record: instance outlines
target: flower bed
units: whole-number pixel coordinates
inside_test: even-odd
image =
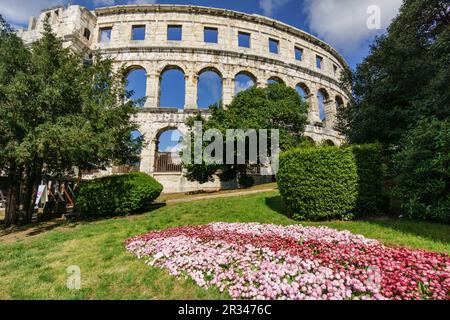
[[[380,242],[344,231],[337,231],[329,228],[303,227],[299,225],[286,226],[234,223],[215,223],[207,225],[182,227],[153,232],[130,239],[126,243],[127,250],[146,260],[149,265],[168,269],[173,276],[192,278],[199,286],[207,288],[215,285],[221,292],[227,291],[232,298],[239,299],[450,299],[450,256],[418,250],[385,247]]]

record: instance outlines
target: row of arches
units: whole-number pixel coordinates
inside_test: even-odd
[[[175,66],[166,66],[161,73],[159,79],[158,106],[162,108],[171,108],[184,109],[186,102],[186,75],[182,68]],[[206,109],[222,100],[223,94],[223,77],[220,71],[212,67],[208,67],[201,70],[196,76],[197,96],[197,107],[200,109]],[[143,105],[144,98],[146,97],[147,83],[147,74],[145,69],[141,67],[132,67],[127,74],[127,90],[133,92],[131,99],[138,101]],[[258,85],[258,80],[254,75],[247,71],[243,71],[236,74],[234,80],[234,95],[247,89]],[[319,117],[322,122],[326,119],[326,111],[325,104],[330,102],[330,95],[326,89],[320,88],[316,95],[318,107]],[[301,97],[306,101],[311,102],[311,91],[305,83],[298,83],[295,88]],[[280,83],[285,83],[280,77],[272,77],[267,80],[267,84]],[[334,99],[336,108],[341,107],[344,103],[343,98],[338,95]]]
[[[182,149],[182,144],[183,134],[176,125],[169,125],[169,126],[159,129],[148,147],[152,149],[151,155],[153,154],[152,168],[153,172],[159,173],[170,172],[182,172],[182,161],[179,153]],[[306,133],[305,138],[312,145],[320,144],[330,146],[340,145],[329,138],[323,140],[317,141],[308,135]],[[132,139],[143,139],[143,135],[138,131],[132,131]],[[132,165],[135,167],[140,167],[140,162]]]

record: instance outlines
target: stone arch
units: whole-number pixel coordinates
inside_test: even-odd
[[[156,73],[160,75],[164,72],[173,69],[179,69],[183,71],[183,73],[188,74],[189,69],[187,65],[182,61],[178,61],[171,63],[172,62],[159,64],[156,67]]]
[[[314,146],[315,144],[316,146],[316,142],[312,137],[305,135],[304,138],[307,142]]]
[[[323,141],[322,144],[326,146],[336,146],[336,144],[331,139],[327,139]]]
[[[277,76],[272,76],[267,80],[267,84],[277,83],[282,84],[286,83],[285,82],[283,79]]]
[[[209,66],[201,69],[197,74],[197,105],[199,109],[208,109],[212,105],[217,104],[221,102],[223,98],[223,82],[224,84],[223,73],[219,69],[213,66]]]
[[[300,96],[305,100],[307,100],[311,93],[311,91],[308,86],[304,83],[298,83],[295,87],[295,89]]]
[[[344,106],[344,102],[342,97],[340,95],[336,95],[335,100],[336,109],[338,109],[343,106]]]
[[[229,75],[230,74],[226,74],[225,70],[218,64],[200,64],[202,65],[197,65],[196,71],[197,69],[196,75],[198,76],[203,73],[207,71],[211,71],[216,73],[223,79]]]
[[[185,107],[186,97],[186,74],[183,68],[177,65],[166,65],[159,74],[159,83],[158,102],[158,106],[164,108],[173,108],[182,109]]]
[[[241,71],[235,74],[234,80],[235,86],[234,90],[235,94],[236,94],[247,89],[252,87],[257,86],[258,81],[255,75],[248,71]]]
[[[323,88],[320,88],[317,92],[318,110],[319,114],[319,118],[322,122],[326,121],[327,117],[326,108],[326,104],[329,99],[329,95],[327,90]]]
[[[125,75],[126,83],[126,90],[132,95],[128,98],[132,100],[138,105],[137,106],[143,108],[147,94],[147,70],[143,66],[136,64],[132,64],[127,66],[125,71],[126,71]]]
[[[157,131],[155,138],[153,147],[155,148],[154,172],[182,172],[182,165],[181,158],[178,151],[181,151],[181,140],[183,135],[181,130],[176,126],[169,125]]]

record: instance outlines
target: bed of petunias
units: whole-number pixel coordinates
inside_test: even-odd
[[[146,260],[149,265],[168,269],[173,276],[192,278],[198,286],[207,288],[215,285],[221,292],[227,291],[232,298],[239,299],[450,299],[450,256],[426,251],[386,247],[377,241],[345,231],[337,231],[329,228],[305,227],[298,225],[287,226],[235,223],[214,223],[201,226],[190,226],[152,232],[130,239],[126,243],[127,250]]]

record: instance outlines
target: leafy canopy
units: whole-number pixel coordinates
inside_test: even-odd
[[[346,81],[352,84],[355,97],[355,104],[349,108],[341,108],[339,116],[339,127],[353,143],[369,143],[378,141],[387,147],[396,147],[405,133],[423,117],[435,116],[439,119],[447,119],[450,114],[450,92],[449,87],[450,77],[450,10],[448,0],[405,0],[399,15],[388,29],[388,33],[378,38],[372,46],[370,54],[357,68],[354,74],[349,74]]]
[[[247,90],[240,92],[226,108],[221,108],[217,106],[212,107],[210,117],[206,120],[199,116],[189,119],[188,126],[193,127],[194,121],[203,121],[203,130],[218,129],[225,138],[227,129],[241,129],[245,131],[252,129],[258,130],[265,129],[278,129],[280,138],[280,150],[286,150],[299,145],[303,140],[303,134],[307,118],[308,106],[294,89],[288,87],[283,84],[272,84],[265,88],[259,88],[253,87]],[[218,171],[222,172],[221,179],[226,181],[234,179],[239,172],[244,177],[251,166],[246,156],[246,163],[242,165],[211,165],[206,163],[190,165],[185,164],[188,179],[202,183],[214,180],[213,175]],[[269,135],[269,146],[271,140]]]

